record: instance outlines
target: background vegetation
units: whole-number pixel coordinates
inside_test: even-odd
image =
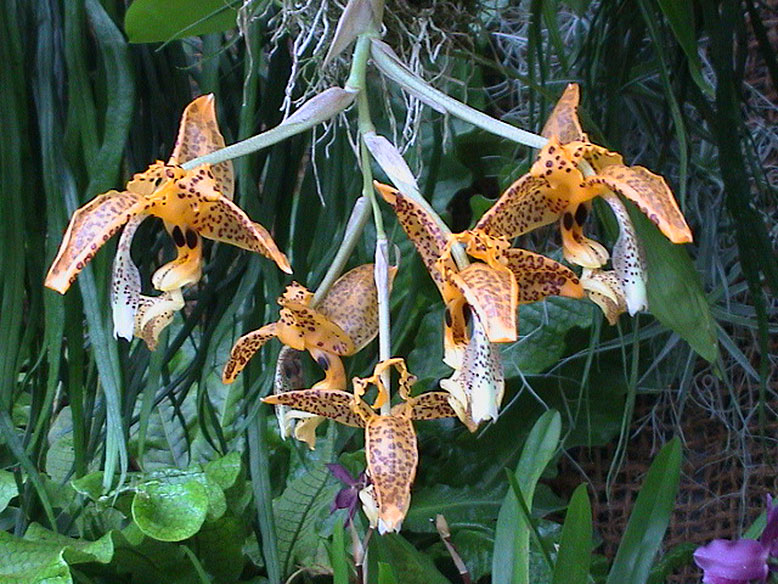
[[[0,238],[0,582],[247,582],[343,579],[351,546],[343,543],[342,512],[329,516],[329,504],[340,486],[323,465],[337,459],[357,473],[363,463],[360,435],[328,424],[315,452],[279,439],[272,411],[258,400],[270,388],[277,344],[263,351],[234,385],[221,385],[220,371],[235,337],[275,318],[275,299],[286,283],[268,262],[228,246],[210,245],[205,276],[153,354],[142,343],[113,340],[107,296],[113,241],[96,258],[64,298],[41,285],[71,211],[97,194],[117,186],[171,150],[180,113],[193,96],[213,91],[227,144],[273,126],[305,95],[344,78],[343,61],[322,68],[322,58],[342,7],[337,3],[254,0],[241,3],[138,0],[129,7],[121,0],[6,0],[0,12],[3,119]],[[423,77],[475,107],[536,132],[568,81],[582,84],[584,125],[595,140],[668,177],[695,235],[695,243],[681,249],[647,233],[651,312],[609,328],[592,304],[558,299],[521,308],[521,340],[503,349],[508,390],[499,421],[472,435],[455,423],[427,422],[419,432],[421,462],[403,535],[372,538],[370,576],[380,582],[457,582],[459,576],[428,518],[442,512],[474,580],[486,581],[502,561],[498,514],[512,512],[506,468],[550,473],[570,447],[616,444],[608,478],[614,479],[626,447],[636,399],[643,394],[672,405],[679,422],[688,399],[703,403],[738,436],[774,418],[777,266],[775,259],[778,62],[775,57],[775,3],[755,0],[687,3],[664,0],[399,1],[387,5],[387,40]],[[361,183],[349,138],[349,112],[335,124],[237,160],[238,201],[251,217],[269,227],[294,266],[296,279],[313,289],[331,261]],[[455,230],[466,227],[530,162],[532,153],[412,103],[371,70],[371,99],[390,107],[378,130],[404,145],[426,195]],[[392,345],[428,389],[450,371],[441,364],[439,295],[403,234],[385,213],[403,260],[392,294]],[[654,563],[674,495],[673,486],[648,483],[659,522],[640,558],[641,539],[628,530],[608,582],[660,581],[689,555],[669,553]],[[559,542],[565,500],[541,482],[531,506],[546,545]],[[146,222],[134,249],[144,281],[172,251],[159,225]],[[552,581],[539,546],[532,540],[532,583]],[[376,351],[370,348],[346,363],[352,375],[371,371]],[[680,442],[672,442],[659,456],[660,471],[680,465]],[[552,231],[531,237],[540,252],[559,247]],[[595,555],[591,578],[604,582],[611,561]],[[370,226],[352,265],[372,259]],[[533,425],[540,450],[521,449]],[[600,239],[614,238],[614,226],[601,221]],[[580,494],[568,517],[584,512]],[[774,453],[774,438],[765,432],[762,443]]]

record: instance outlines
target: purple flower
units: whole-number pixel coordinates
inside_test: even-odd
[[[733,541],[718,539],[694,551],[694,562],[704,571],[703,584],[748,584],[754,580],[765,583],[769,572],[768,559],[772,556],[778,556],[778,505],[772,506],[772,499],[768,494],[767,501],[767,519],[766,526],[759,540],[741,539]]]
[[[336,495],[330,507],[331,514],[338,509],[348,509],[348,515],[345,525],[347,526],[353,518],[360,503],[359,492],[369,484],[369,480],[364,472],[360,473],[358,477],[354,479],[347,469],[342,464],[327,464],[326,466],[335,477],[346,485]]]

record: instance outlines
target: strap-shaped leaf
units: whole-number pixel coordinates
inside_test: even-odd
[[[598,174],[587,179],[589,184],[601,184],[633,201],[638,207],[651,221],[657,225],[664,235],[674,243],[687,243],[692,241],[692,235],[669,187],[663,177],[659,176],[640,166],[629,167],[617,164],[612,164],[602,169]]]
[[[518,287],[512,272],[503,266],[499,269],[482,263],[473,263],[460,273],[451,273],[451,280],[464,296],[469,304],[479,317],[491,342],[511,342],[517,339],[517,330]]]
[[[127,191],[120,192],[113,190],[96,197],[76,211],[72,216],[57,255],[50,268],[45,281],[46,286],[63,294],[67,291],[79,273],[94,256],[98,249],[133,216],[143,212],[143,199],[140,195]]]
[[[230,356],[223,370],[222,378],[223,384],[232,383],[256,352],[270,339],[276,337],[276,323],[271,323],[240,337],[231,350]]]
[[[375,490],[374,494],[378,505],[379,517],[378,527],[381,534],[391,531],[398,531],[410,505],[410,488],[415,477],[418,460],[418,450],[415,431],[411,420],[392,416],[373,416],[367,422],[365,428],[365,446],[368,471]]]
[[[580,98],[580,92],[578,84],[570,83],[566,88],[546,122],[541,133],[545,137],[549,138],[555,136],[561,144],[565,144],[569,142],[585,140],[587,135],[583,132],[578,116],[578,109]]]
[[[225,147],[225,141],[219,129],[215,111],[215,101],[212,93],[195,99],[187,106],[182,115],[174,149],[169,160],[169,164],[182,165],[189,161],[214,151]],[[229,160],[210,167],[221,193],[229,199],[233,198],[234,186],[233,162]]]
[[[365,419],[375,414],[360,400],[356,401],[351,393],[337,390],[315,389],[305,389],[276,394],[263,398],[263,402],[275,405],[284,405],[296,410],[307,412],[332,419],[345,425],[356,427],[365,427]],[[359,414],[354,411],[356,409]]]

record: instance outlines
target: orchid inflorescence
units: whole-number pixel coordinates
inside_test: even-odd
[[[354,377],[349,386],[342,360],[365,348],[379,333],[381,287],[376,285],[376,266],[367,263],[349,270],[318,298],[303,285],[293,281],[279,298],[279,319],[237,339],[223,370],[223,383],[233,383],[255,353],[275,337],[284,345],[277,361],[274,393],[263,401],[275,406],[283,438],[291,435],[315,448],[317,426],[327,418],[364,430],[367,470],[357,480],[338,466],[332,470],[346,485],[334,507],[347,508],[352,518],[359,498],[371,522],[381,532],[399,530],[410,504],[410,494],[418,463],[415,421],[457,417],[472,432],[484,422],[497,419],[506,386],[497,344],[518,340],[518,306],[554,296],[593,300],[613,325],[624,311],[633,314],[647,308],[645,263],[639,241],[621,196],[633,202],[673,243],[691,242],[691,234],[665,180],[642,167],[625,165],[620,155],[590,142],[578,120],[579,87],[569,84],[542,131],[546,140],[529,172],[513,183],[471,229],[453,235],[416,192],[414,179],[394,147],[372,130],[366,133],[367,147],[396,185],[375,184],[375,189],[393,210],[441,294],[445,309],[442,336],[445,363],[454,370],[450,378],[440,381],[440,390],[413,394],[415,380],[402,358],[382,356],[370,377]],[[158,161],[131,179],[124,190],[102,193],[74,213],[45,285],[64,294],[96,251],[124,225],[114,261],[112,295],[115,335],[128,339],[138,335],[154,350],[160,334],[184,305],[183,290],[202,278],[202,238],[229,243],[271,258],[281,270],[291,274],[291,266],[266,229],[251,220],[233,201],[234,182],[231,162],[201,163],[194,159],[225,147],[216,120],[213,96],[203,96],[193,101],[184,111],[175,148],[167,163]],[[160,295],[142,295],[139,271],[131,259],[131,242],[140,222],[151,215],[162,219],[177,248],[177,258],[157,269],[151,280]],[[612,252],[582,234],[594,197],[602,197],[614,213],[621,231]],[[581,272],[532,251],[512,246],[515,237],[558,220],[564,259]],[[300,359],[305,350],[324,372],[324,378],[306,389]],[[340,110],[354,99],[354,90],[330,90]],[[391,370],[397,371],[399,402],[391,406]],[[398,268],[384,266],[387,292]],[[294,114],[286,123],[302,123],[311,116]],[[377,391],[372,405],[364,400],[370,386]]]

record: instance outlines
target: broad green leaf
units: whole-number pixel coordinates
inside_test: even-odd
[[[18,489],[15,478],[13,473],[5,470],[0,470],[0,512],[2,512],[8,505],[11,499],[18,495]]]
[[[114,550],[110,533],[94,542],[72,538],[52,532],[33,522],[28,529],[24,538],[18,538],[6,532],[0,532],[0,582],[11,584],[71,584],[72,580],[68,564],[75,564],[87,562],[96,562],[106,564],[112,560]]]
[[[130,6],[125,15],[125,30],[131,43],[167,42],[174,39],[225,31],[236,27],[237,10],[240,6],[240,2],[228,0],[135,0]]]
[[[456,488],[441,484],[437,484],[414,491],[409,511],[403,523],[403,528],[410,531],[436,533],[435,526],[431,520],[439,513],[445,517],[453,533],[460,527],[474,527],[479,525],[486,529],[492,529],[504,497],[504,489],[502,485],[489,491],[482,488],[469,486],[461,488]]]
[[[392,569],[391,565],[385,562],[378,562],[378,584],[398,584],[397,580]]]
[[[73,438],[72,412],[70,407],[65,407],[59,413],[49,428],[48,437],[49,447],[46,453],[45,471],[53,481],[62,482],[68,477],[73,468],[75,457]]]
[[[540,373],[558,362],[565,353],[565,335],[574,327],[588,328],[592,322],[592,304],[585,300],[551,297],[543,301],[520,306],[519,315],[519,340],[514,343],[501,345],[501,352],[505,369],[506,378],[522,374]]]
[[[494,534],[492,529],[487,532],[481,530],[461,529],[452,533],[452,541],[467,567],[474,582],[478,581],[484,576],[492,572],[492,553],[494,546]]]
[[[243,551],[243,547],[250,529],[248,525],[240,518],[230,515],[225,515],[216,521],[205,523],[196,536],[196,541],[199,559],[205,569],[213,578],[216,583],[229,583],[238,581],[246,562]],[[248,515],[244,520],[249,520]]]
[[[400,534],[391,533],[381,536],[378,540],[379,562],[386,562],[390,567],[396,582],[403,584],[450,584],[448,580],[438,571],[430,557],[419,551]]]
[[[206,464],[204,469],[205,475],[208,479],[216,484],[221,490],[226,490],[233,486],[241,471],[241,457],[239,453],[235,452],[231,452],[219,459],[210,462]]]
[[[181,541],[197,533],[208,515],[209,497],[207,489],[197,480],[189,480],[185,482],[148,482],[138,488],[132,503],[132,516],[138,526],[145,535],[161,541]]]
[[[325,541],[317,534],[317,528],[329,512],[329,507],[336,493],[339,488],[323,463],[317,462],[310,465],[310,468],[288,484],[282,494],[272,502],[282,572],[286,575],[294,571],[295,566],[309,561],[317,555],[319,545]],[[324,456],[332,451],[331,441],[328,439],[317,443],[317,454]]]
[[[647,284],[649,309],[663,324],[680,335],[697,353],[710,362],[716,361],[718,354],[717,333],[708,302],[704,294],[700,278],[685,248],[670,242],[659,231],[644,215],[636,210],[632,204],[628,204],[630,214],[645,251],[648,269],[648,280]]]
[[[525,525],[515,497],[511,491],[505,497],[499,513],[495,534],[495,541],[492,568],[492,577],[494,582],[512,582],[516,584],[528,584],[529,552],[529,526]],[[547,411],[536,422],[525,443],[515,474],[524,499],[531,511],[535,488],[542,473],[553,457],[558,445],[561,431],[561,417],[557,411]]]
[[[652,563],[662,541],[672,513],[680,479],[681,457],[681,441],[676,437],[662,448],[654,460],[645,478],[634,506],[607,580],[607,584],[645,584],[651,571]]]
[[[552,584],[587,584],[591,559],[592,541],[592,519],[586,484],[581,484],[574,492],[569,503],[562,532],[561,539],[553,572]]]

